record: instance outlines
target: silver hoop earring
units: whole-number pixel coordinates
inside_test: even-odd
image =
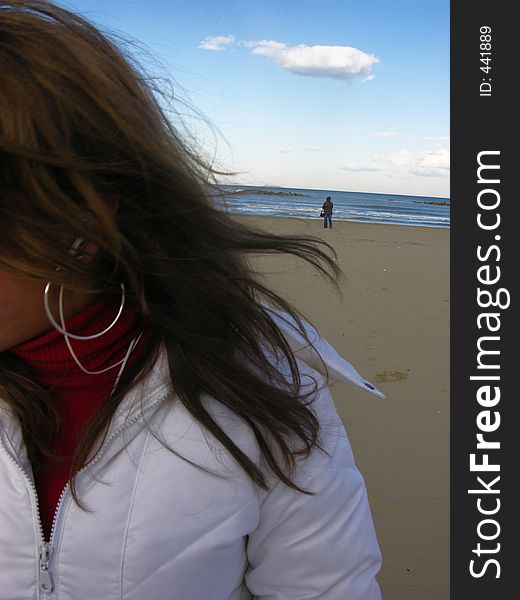
[[[81,336],[69,333],[66,329],[63,305],[63,286],[60,286],[59,299],[59,308],[61,327],[55,320],[50,309],[48,296],[52,282],[49,281],[45,287],[44,296],[44,305],[47,316],[54,328],[62,334],[70,354],[77,366],[85,373],[91,375],[101,374],[113,369],[121,365],[121,367],[115,381],[111,394],[115,391],[130,356],[143,335],[143,331],[131,341],[124,358],[104,369],[93,371],[86,369],[79,360],[72,347],[70,339],[83,340],[89,340],[98,338],[112,329],[120,318],[125,302],[125,288],[123,283],[120,284],[122,294],[121,303],[117,315],[111,324],[101,332],[90,336]]]
[[[88,336],[81,336],[71,333],[66,330],[64,325],[63,304],[63,298],[64,290],[63,286],[60,286],[59,297],[59,305],[61,325],[56,321],[51,311],[49,301],[49,294],[52,284],[50,280],[46,285],[44,292],[44,306],[47,317],[55,329],[68,338],[79,340],[89,340],[98,338],[110,331],[117,323],[122,313],[125,303],[126,298],[125,287],[123,283],[120,284],[121,292],[121,301],[119,309],[116,316],[111,324],[101,332]]]

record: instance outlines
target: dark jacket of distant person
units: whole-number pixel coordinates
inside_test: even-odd
[[[333,213],[333,202],[332,202],[330,197],[327,197],[327,198],[322,207],[324,215],[332,215]]]

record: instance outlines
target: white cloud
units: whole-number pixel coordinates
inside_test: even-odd
[[[410,174],[422,177],[445,177],[447,172],[443,172],[437,169],[417,168],[413,168],[410,170]]]
[[[389,163],[395,167],[402,168],[411,167],[416,161],[415,155],[407,150],[402,150],[388,158]]]
[[[365,163],[358,163],[356,164],[346,164],[339,166],[340,170],[344,171],[357,172],[379,172],[384,170],[380,165]]]
[[[436,141],[449,142],[450,140],[450,136],[426,136],[422,139],[429,141]]]
[[[277,153],[289,153],[293,151],[293,149],[292,148],[282,147],[276,150]]]
[[[450,151],[448,148],[444,148],[436,151],[430,151],[424,152],[419,162],[419,166],[428,169],[437,169],[448,170],[450,167]]]
[[[321,147],[313,146],[306,146],[303,148],[307,151],[314,152],[318,153],[321,152]]]
[[[448,148],[424,151],[417,155],[412,153],[407,150],[402,150],[388,158],[389,164],[398,171],[424,177],[445,177],[449,174],[450,164],[450,152]]]
[[[383,172],[385,176],[391,177],[406,178],[410,175],[422,177],[434,177],[445,178],[449,176],[450,160],[450,151],[447,147],[440,149],[432,149],[418,153],[413,153],[408,150],[404,149],[391,155],[386,155],[376,154],[372,162],[364,163],[347,163],[340,166],[338,170],[352,172]]]
[[[326,46],[322,45],[308,46],[301,44],[297,46],[290,47],[283,43],[270,40],[246,42],[242,44],[251,49],[254,54],[266,57],[271,60],[281,68],[295,74],[313,77],[338,79],[350,82],[359,79],[366,81],[372,78],[371,70],[373,65],[379,62],[378,58],[352,47],[344,46]]]
[[[371,138],[378,139],[386,139],[394,137],[400,135],[399,132],[395,131],[382,131],[377,133],[370,135]]]
[[[230,34],[228,35],[212,36],[208,36],[200,43],[198,47],[203,49],[215,51],[223,51],[228,46],[235,43],[235,37]]]

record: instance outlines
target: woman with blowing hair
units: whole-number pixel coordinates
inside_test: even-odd
[[[154,600],[322,599],[375,600],[381,597],[375,577],[381,563],[363,482],[326,384],[329,375],[378,394],[290,305],[256,280],[247,260],[247,253],[291,253],[309,261],[332,280],[340,273],[315,239],[273,236],[235,222],[211,201],[210,171],[175,131],[162,111],[142,71],[109,38],[77,15],[44,1],[14,0],[0,4],[0,600],[24,600],[28,598]]]

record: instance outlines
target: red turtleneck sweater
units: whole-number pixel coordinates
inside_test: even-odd
[[[75,363],[66,345],[63,335],[54,329],[10,350],[32,368],[35,380],[41,385],[53,392],[61,420],[60,431],[53,451],[64,461],[49,470],[34,473],[44,534],[49,539],[55,510],[62,491],[69,479],[72,455],[86,426],[98,408],[110,395],[122,365],[101,374],[92,375],[86,374]],[[132,308],[125,306],[119,319],[112,329],[101,337],[91,340],[70,340],[73,349],[81,364],[89,371],[101,370],[123,359],[126,355],[132,340],[142,332],[142,337],[128,359],[125,370],[132,366],[144,351],[152,331]],[[73,317],[66,323],[68,332],[82,336],[94,334],[105,329],[114,319],[119,308],[120,298],[104,298]]]

